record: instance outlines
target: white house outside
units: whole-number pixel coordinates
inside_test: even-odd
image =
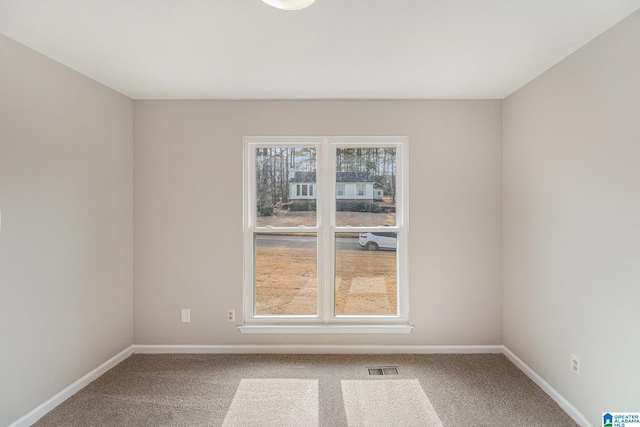
[[[383,189],[374,189],[374,178],[372,173],[364,172],[336,172],[336,199],[341,200],[363,200],[370,201],[383,199]],[[290,187],[289,196],[290,200],[315,200],[317,192],[316,183],[316,172],[294,171],[289,179]]]

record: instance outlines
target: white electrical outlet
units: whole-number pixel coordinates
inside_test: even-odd
[[[580,376],[580,358],[573,354],[571,356],[571,365],[570,367],[572,372],[578,376]]]
[[[183,323],[187,323],[190,322],[190,309],[181,309],[181,320]]]
[[[230,322],[235,322],[235,311],[234,309],[230,309],[228,310],[227,311],[227,321]]]

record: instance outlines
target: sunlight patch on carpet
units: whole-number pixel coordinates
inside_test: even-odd
[[[318,380],[302,379],[242,379],[224,420],[223,427],[244,426],[266,427],[271,426],[319,426],[319,405]]]
[[[344,403],[349,427],[364,426],[391,426],[442,427],[442,423],[417,379],[407,380],[341,380]]]

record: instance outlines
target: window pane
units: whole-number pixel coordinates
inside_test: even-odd
[[[397,315],[397,259],[396,255],[397,241],[397,234],[392,232],[376,232],[362,233],[336,233],[335,292],[335,315]]]
[[[269,147],[256,149],[256,224],[260,227],[270,226],[279,227],[316,226],[316,200],[312,189],[316,182],[316,148]]]
[[[336,150],[336,226],[373,226],[396,225],[396,148],[346,148]]]
[[[317,237],[314,233],[278,234],[256,233],[255,238],[255,315],[317,315]]]

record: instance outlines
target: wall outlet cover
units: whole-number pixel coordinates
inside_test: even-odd
[[[571,354],[571,364],[570,368],[572,372],[578,376],[580,376],[580,358],[573,354]]]

